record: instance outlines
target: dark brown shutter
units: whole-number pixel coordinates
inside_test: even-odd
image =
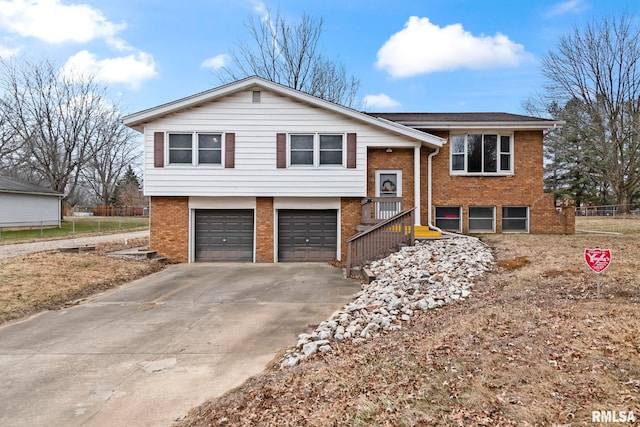
[[[160,168],[164,167],[164,132],[154,132],[154,167]]]
[[[225,168],[235,168],[235,133],[225,133]]]
[[[286,133],[277,133],[276,138],[276,144],[277,164],[277,168],[286,168]]]
[[[356,168],[357,141],[356,133],[347,133],[347,168]]]

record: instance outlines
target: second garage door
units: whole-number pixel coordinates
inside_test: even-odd
[[[204,262],[241,261],[253,262],[254,224],[254,210],[195,210],[195,262]]]
[[[285,262],[302,262],[307,261],[311,262],[328,261],[336,258],[337,242],[337,210],[278,210],[278,261]]]

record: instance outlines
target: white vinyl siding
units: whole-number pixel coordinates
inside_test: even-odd
[[[0,227],[28,227],[51,226],[59,226],[61,214],[60,211],[61,206],[59,197],[42,195],[13,193],[6,193],[0,192]]]
[[[144,192],[150,196],[231,196],[334,197],[366,197],[366,145],[394,145],[411,146],[417,143],[402,136],[394,134],[321,108],[313,107],[265,90],[261,91],[260,103],[254,103],[251,89],[228,96],[214,102],[165,117],[147,125],[145,129],[145,169]],[[191,165],[173,165],[163,168],[153,168],[153,132],[182,133],[215,133],[221,130],[235,133],[235,167],[231,169],[198,167]],[[309,135],[342,135],[343,146],[342,157],[346,152],[346,133],[357,133],[356,169],[337,166],[276,168],[276,137],[278,133]]]

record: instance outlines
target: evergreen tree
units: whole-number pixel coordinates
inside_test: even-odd
[[[131,166],[129,165],[126,172],[118,182],[112,194],[110,201],[110,205],[123,206],[137,206],[143,203],[143,198],[141,190],[141,185],[137,175]]]

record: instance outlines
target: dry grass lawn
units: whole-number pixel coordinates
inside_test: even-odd
[[[417,426],[550,426],[555,425],[592,426],[592,411],[632,411],[640,420],[640,218],[595,220],[578,218],[578,229],[625,230],[626,234],[578,234],[570,236],[529,235],[487,235],[482,237],[493,249],[498,262],[496,268],[476,285],[471,298],[415,317],[411,326],[357,346],[343,345],[331,354],[324,354],[293,368],[281,370],[275,365],[240,387],[191,411],[180,425],[269,426]],[[596,277],[583,260],[583,249],[596,247],[612,249],[612,264],[602,275],[601,299],[596,299]]]
[[[51,251],[0,260],[0,323],[24,317],[45,310],[57,309],[70,304],[75,304],[79,299],[149,274],[162,268],[162,264],[152,262],[117,259],[105,256],[106,252],[123,248],[122,243],[98,244],[95,252],[85,252],[76,254]],[[147,238],[128,241],[130,247],[141,246],[147,244]]]

